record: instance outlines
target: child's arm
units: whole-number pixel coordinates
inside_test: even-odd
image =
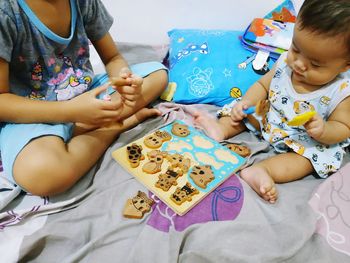
[[[247,117],[247,114],[243,111],[248,109],[251,106],[255,106],[259,101],[264,100],[268,98],[268,94],[271,81],[275,73],[275,67],[274,67],[251,86],[243,97],[241,101],[239,102],[232,108],[231,115],[232,125],[238,125],[243,118]]]
[[[259,101],[267,99],[270,85],[272,79],[275,73],[275,68],[274,66],[271,70],[264,75],[256,82],[250,87],[244,96],[243,95],[242,101],[246,101],[249,102],[249,106],[255,106]]]
[[[349,116],[350,108],[350,96],[341,102],[331,114],[327,121],[323,121],[323,119],[318,115],[315,116],[307,123],[304,126],[309,135],[314,139],[324,144],[330,145],[338,143],[350,137],[350,120]]]
[[[19,96],[10,93],[9,82],[9,64],[4,60],[0,58],[0,121],[3,122],[26,123],[52,123],[75,122],[82,122],[90,124],[102,124],[110,122],[113,119],[118,119],[120,113],[115,111],[120,107],[120,103],[100,100],[95,97],[99,94],[104,91],[106,87],[103,87],[87,92],[68,101],[50,101],[34,100]],[[127,81],[122,80],[118,80],[119,85],[123,85]]]
[[[154,89],[148,84],[146,89],[142,84],[142,80],[136,78],[131,75],[132,81],[132,85],[117,86],[116,88],[121,95],[129,101],[124,104],[123,111],[121,114],[121,118],[123,119],[127,117],[149,104],[152,100],[160,95],[161,91],[158,89]],[[115,77],[121,76],[122,69],[128,66],[121,54],[120,54],[116,45],[109,33],[97,41],[92,42],[95,48],[102,60],[106,67],[107,72],[110,78]]]
[[[121,54],[120,54],[118,49],[110,34],[108,32],[106,35],[99,40],[95,41],[92,42],[94,46],[106,68],[106,70],[110,78],[115,77],[119,77],[120,73],[123,68],[128,67],[127,63]]]

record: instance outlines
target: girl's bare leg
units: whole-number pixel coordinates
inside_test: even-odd
[[[144,108],[124,121],[122,126],[119,125],[106,127],[89,131],[73,137],[66,145],[60,137],[54,136],[44,136],[33,140],[22,149],[14,163],[13,172],[16,183],[29,192],[36,195],[44,196],[57,194],[65,191],[75,184],[98,160],[119,134],[126,130],[131,128],[147,118],[153,116],[160,115],[159,111],[155,109],[148,109]]]
[[[159,111],[155,109],[149,109],[143,108],[147,105],[161,94],[165,88],[167,83],[167,73],[163,69],[150,74],[144,80],[141,91],[142,97],[135,103],[135,107],[125,107],[122,113],[123,117],[123,122],[109,125],[99,128],[92,127],[81,125],[77,125],[72,138],[67,144],[60,137],[54,136],[44,136],[33,140],[24,147],[15,160],[13,168],[13,175],[17,184],[32,194],[44,196],[57,194],[63,192],[72,186],[94,165],[120,133],[131,128],[147,118],[156,115],[160,115]],[[114,99],[118,99],[118,94],[110,96]]]
[[[263,199],[272,203],[276,202],[278,195],[277,189],[275,183],[284,183],[294,181],[302,178],[308,175],[314,171],[314,169],[310,161],[304,157],[293,152],[279,154],[247,168],[243,169],[240,173],[241,178],[247,182]]]

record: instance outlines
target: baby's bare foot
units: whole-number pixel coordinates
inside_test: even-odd
[[[275,183],[271,177],[268,173],[263,167],[257,166],[252,166],[242,170],[240,174],[241,178],[247,182],[250,186],[255,191],[265,200],[271,203],[275,203],[277,199],[278,195],[277,189]]]
[[[204,112],[195,112],[194,115],[194,125],[197,127],[202,128],[207,135],[213,139],[217,141],[221,141],[225,139],[225,136],[223,128],[217,120],[210,115]]]

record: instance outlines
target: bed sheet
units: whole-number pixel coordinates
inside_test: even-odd
[[[123,218],[122,213],[125,202],[139,190],[146,192],[152,196],[137,180],[120,166],[110,155],[113,151],[175,120],[181,120],[191,125],[194,110],[206,110],[214,114],[218,107],[207,105],[187,105],[158,102],[154,105],[162,110],[163,116],[148,120],[121,135],[107,151],[101,160],[74,187],[64,194],[49,198],[41,198],[19,193],[16,198],[1,210],[0,219],[2,226],[0,230],[0,253],[2,262],[150,262],[202,262],[334,262],[350,262],[349,256],[332,248],[319,232],[319,215],[310,206],[308,202],[320,185],[327,181],[319,180],[309,176],[299,181],[278,185],[280,197],[277,203],[272,205],[264,201],[238,176],[234,175],[187,214],[182,217],[176,215],[157,199],[150,213],[140,220]],[[259,140],[251,134],[247,132],[228,140],[237,143],[246,143],[252,150],[252,157],[248,159],[248,164],[258,161],[274,154],[268,144]]]

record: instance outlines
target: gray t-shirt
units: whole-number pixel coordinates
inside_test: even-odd
[[[89,57],[89,40],[93,41],[101,39],[111,27],[113,20],[100,0],[70,0],[71,12],[71,35],[67,38],[63,38],[53,32],[40,21],[31,10],[24,0],[8,0],[0,2],[0,57],[9,62],[10,80],[10,92],[15,94],[33,99],[40,99],[53,101],[58,100],[68,100],[88,90],[92,82],[93,72]]]

